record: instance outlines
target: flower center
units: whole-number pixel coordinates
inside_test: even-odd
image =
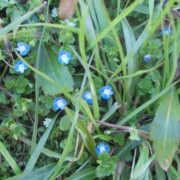
[[[92,97],[91,93],[87,93],[86,96],[87,99],[92,99]]]
[[[62,100],[58,100],[57,103],[58,107],[61,107],[65,105],[63,103]]]
[[[104,146],[101,146],[100,149],[101,153],[104,152],[106,152],[106,150]]]
[[[20,51],[24,51],[26,49],[25,46],[20,46],[19,49]]]
[[[61,59],[65,62],[69,61],[68,60],[68,58],[66,54],[65,54],[61,56]]]
[[[110,95],[110,90],[109,89],[105,89],[104,92],[104,94],[108,95],[109,93]]]
[[[24,72],[24,65],[22,64],[20,65],[19,66],[19,70],[20,72]]]

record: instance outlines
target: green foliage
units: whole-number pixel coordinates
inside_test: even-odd
[[[80,166],[81,165],[88,159],[88,153],[85,151],[84,151],[80,158],[80,160],[79,158],[77,162]]]
[[[69,130],[71,126],[71,121],[67,115],[66,115],[62,117],[60,121],[59,128],[63,131]]]
[[[79,0],[77,4],[71,4],[77,1],[69,1],[70,5],[66,11],[66,6],[60,4],[65,13],[72,12],[73,6],[76,11],[71,18],[67,17],[63,20],[58,18],[58,7],[60,2],[56,0],[47,2],[39,0],[26,1],[1,0],[0,5],[0,26],[0,125],[0,150],[1,158],[0,179],[18,180],[31,179],[46,179],[53,180],[57,178],[69,180],[79,179],[83,180],[104,179],[141,179],[150,177],[152,179],[179,179],[178,165],[180,161],[177,152],[179,140],[179,101],[178,97],[179,83],[177,76],[179,68],[179,57],[180,47],[178,46],[180,34],[178,20],[173,17],[179,13],[177,0],[168,1],[166,8],[161,8],[162,2],[155,0],[101,1],[93,0],[90,4],[85,0]],[[110,99],[104,100],[98,91],[105,85],[111,85],[113,93]],[[96,154],[96,145],[102,140],[109,144],[110,153]],[[72,55],[69,64],[61,64],[58,60],[58,55],[61,50],[67,51]],[[19,41],[30,45],[30,49],[26,55],[21,56],[16,48]],[[64,110],[59,109],[55,112],[54,101],[56,97],[64,98],[67,102]],[[27,64],[28,68],[23,73],[15,71],[15,64],[20,60]],[[92,92],[93,104],[87,104],[83,98],[83,94],[87,90]],[[170,35],[160,34],[165,25],[173,30]],[[151,55],[151,60],[147,63],[142,59],[147,55]],[[46,120],[54,117],[48,126]],[[155,165],[151,161],[158,161]],[[58,101],[58,106],[63,105]]]
[[[125,138],[125,134],[123,133],[116,133],[112,135],[113,137],[113,141],[118,144],[121,145],[125,144],[124,143]]]
[[[174,156],[174,152],[177,150],[179,143],[179,122],[180,108],[178,98],[175,89],[171,89],[163,98],[161,101],[156,113],[156,116],[151,126],[151,130],[150,134],[151,138],[153,141],[153,147],[158,161],[160,165],[164,170],[168,169],[171,163]]]
[[[96,169],[96,173],[97,177],[102,178],[103,178],[107,176],[114,175],[116,166],[116,164],[112,161],[108,162],[104,162],[99,165]]]
[[[11,118],[7,118],[2,122],[1,126],[10,131],[10,135],[16,140],[18,140],[19,137],[26,135],[25,128],[23,128],[21,124],[17,123],[12,119]]]
[[[33,9],[38,6],[42,3],[41,0],[32,0],[30,4],[30,9]]]
[[[69,149],[68,150],[69,152],[73,150],[75,146],[75,140],[73,139],[69,144]],[[67,142],[67,139],[63,139],[60,144],[60,146],[63,150]]]
[[[17,93],[21,94],[22,93],[26,90],[25,89],[29,82],[27,79],[22,76],[19,76],[16,81],[15,85]]]
[[[151,78],[148,76],[144,77],[146,78],[140,79],[142,80],[138,83],[139,91],[139,95],[140,95],[143,96],[141,95],[152,94],[154,91],[154,86],[153,86]]]
[[[73,44],[75,40],[74,36],[73,38],[73,33],[69,31],[65,30],[62,30],[59,35],[59,42],[61,42],[69,44]]]
[[[162,49],[161,51],[162,41],[159,39],[156,38],[151,40],[147,43],[149,44],[147,45],[140,50],[140,53],[144,56],[148,54],[149,54],[153,57],[151,58],[157,59],[161,57],[162,55]]]

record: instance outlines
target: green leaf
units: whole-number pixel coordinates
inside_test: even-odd
[[[66,115],[62,117],[60,123],[59,127],[62,131],[66,131],[66,130],[70,129],[72,123],[71,122],[71,121],[67,115]]]
[[[113,137],[113,141],[118,144],[121,145],[125,144],[124,143],[125,137],[125,133],[121,133],[123,132],[119,133],[116,133],[112,135]]]
[[[162,169],[163,168],[166,172],[171,164],[174,154],[178,147],[179,141],[179,132],[180,126],[178,120],[179,122],[180,112],[180,107],[177,94],[175,90],[173,89],[172,89],[165,95],[160,104],[157,110],[155,119],[154,120],[152,124],[150,130],[151,128],[150,136],[153,142],[153,148],[155,152],[156,156],[157,159]]]
[[[21,18],[21,13],[17,8],[16,6],[13,6],[12,11],[11,15],[10,13],[11,22],[15,21]],[[15,35],[17,31],[18,30],[21,23],[20,21],[19,23],[18,23],[13,27],[13,31],[14,37],[15,39]]]
[[[81,135],[83,139],[83,141],[86,147],[93,156],[97,158],[97,155],[95,149],[95,143],[93,138],[89,131],[87,129],[82,122],[78,119],[77,123],[77,127],[76,128],[79,132]],[[66,107],[65,109],[66,113],[69,117],[70,118],[72,118],[73,120],[74,112],[72,110]]]
[[[73,87],[74,83],[71,75],[66,67],[59,62],[58,61],[58,54],[52,50],[52,48],[46,44],[45,43],[42,47],[41,55],[41,62],[40,71],[44,73],[51,78],[58,84],[67,91],[69,92],[73,90]],[[46,96],[47,95],[55,95],[59,93],[60,93],[60,91],[58,87],[54,84],[50,84],[47,80],[41,77],[40,78],[40,84]]]
[[[7,102],[5,94],[2,92],[0,92],[0,103],[6,104]]]
[[[3,156],[5,159],[9,164],[13,170],[15,174],[20,174],[21,172],[20,168],[18,166],[14,160],[5,147],[3,143],[2,144],[0,140],[0,152]]]
[[[24,179],[33,180],[40,180],[44,179],[47,175],[51,173],[51,172],[56,166],[56,164],[51,164],[35,170],[34,171],[24,172],[18,175],[11,177],[5,180],[26,180]]]
[[[34,167],[39,157],[46,142],[48,138],[53,126],[58,115],[58,113],[52,120],[52,121],[42,136],[37,145],[28,162],[24,171],[25,172],[31,171]]]
[[[78,172],[74,173],[73,174],[73,175],[65,179],[66,180],[91,180],[96,178],[95,171],[95,167],[90,167],[86,168]]]
[[[3,8],[8,6],[8,0],[2,0],[0,3],[0,10],[4,9]]]
[[[132,140],[140,140],[139,136],[138,135],[138,130],[136,128],[130,127],[132,128],[129,128],[130,133],[130,137],[128,137]]]

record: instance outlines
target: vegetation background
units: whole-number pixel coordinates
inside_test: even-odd
[[[0,0],[0,7],[0,125],[0,179],[15,180],[51,180],[55,179],[76,180],[110,179],[117,180],[164,180],[180,180],[180,152],[179,148],[180,130],[180,107],[179,100],[180,88],[179,83],[180,69],[180,60],[179,56],[180,46],[180,25],[179,18],[180,0],[174,0],[75,0],[47,0]]]

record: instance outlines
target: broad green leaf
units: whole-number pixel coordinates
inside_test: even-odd
[[[29,180],[41,180],[45,178],[43,177],[46,177],[56,166],[56,164],[51,164],[53,165],[48,165],[41,168],[37,169],[33,171],[25,172],[15,176],[11,177],[5,180],[26,180],[24,179]]]
[[[66,180],[91,180],[96,178],[96,176],[95,172],[96,168],[94,167],[89,167],[87,168],[75,173],[71,176],[65,179]]]
[[[16,20],[21,18],[21,13],[17,8],[16,6],[13,6],[11,16],[10,14],[11,22],[16,21]],[[18,23],[13,27],[13,31],[14,37],[15,39],[15,35],[17,31],[18,30],[21,23],[20,21],[19,23]]]
[[[174,154],[178,147],[179,141],[179,133],[180,125],[178,121],[179,121],[180,113],[180,107],[177,94],[175,90],[172,88],[163,98],[157,110],[155,119],[154,120],[150,128],[151,129],[150,134],[150,136],[153,142],[153,148],[156,155],[156,157],[162,169],[163,168],[166,172],[171,164]]]
[[[0,10],[4,9],[3,8],[8,6],[8,0],[1,0],[0,3]]]
[[[53,50],[49,45],[45,44],[43,44],[40,57],[41,59],[40,71],[44,73],[52,79],[63,88],[68,92],[72,91],[74,83],[71,75],[68,70],[66,66],[61,64],[58,60],[58,54],[55,52]],[[40,76],[40,87],[41,85],[43,90],[46,96],[47,95],[55,95],[60,93],[60,91],[58,87],[54,84],[48,83],[50,82]]]
[[[62,131],[66,131],[66,130],[70,129],[72,123],[71,122],[71,121],[67,115],[66,115],[61,118],[59,127]]]

